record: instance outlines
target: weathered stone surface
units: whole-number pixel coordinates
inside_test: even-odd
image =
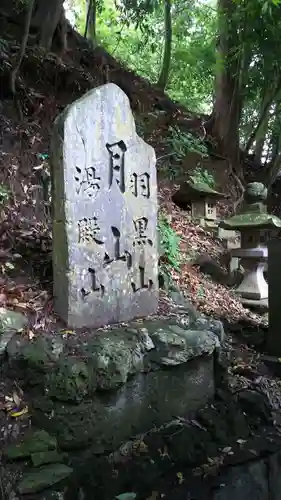
[[[16,332],[23,329],[27,325],[28,321],[26,317],[22,313],[6,309],[2,307],[0,310],[0,356],[4,352],[8,343]]]
[[[190,317],[184,316],[165,320],[153,320],[140,323],[132,323],[127,327],[117,327],[105,332],[98,331],[88,337],[86,342],[79,343],[76,338],[71,337],[75,345],[75,357],[73,353],[73,346],[66,340],[64,346],[58,343],[59,336],[51,338],[43,335],[32,340],[16,335],[7,346],[7,352],[10,364],[14,366],[18,360],[29,384],[43,384],[46,395],[53,399],[78,403],[97,390],[110,390],[125,384],[130,377],[138,373],[154,370],[161,366],[182,364],[199,356],[212,355],[214,349],[219,347],[218,337],[222,337],[223,328],[220,322],[202,318],[198,318],[197,323],[192,323],[192,330],[190,326]],[[58,344],[61,349],[53,348]],[[201,329],[210,327],[210,331]]]
[[[244,269],[244,276],[235,292],[244,300],[262,301],[268,298],[268,285],[265,279],[265,265],[267,261],[267,242],[269,238],[269,231],[273,233],[277,232],[281,226],[281,219],[274,215],[268,214],[266,205],[267,189],[263,184],[256,182],[247,184],[243,197],[243,202],[238,213],[226,220],[220,223],[221,228],[239,230],[241,233],[241,248],[236,248],[231,251],[231,256],[240,259],[239,265]]]
[[[254,418],[256,422],[258,421],[261,425],[265,425],[269,423],[273,422],[273,418],[268,397],[264,394],[258,392],[254,390],[247,389],[240,392],[238,398],[240,405],[243,410],[244,414],[248,416],[249,419]]]
[[[180,189],[174,194],[172,198],[175,204],[181,208],[188,211],[193,218],[203,218],[203,224],[204,222],[204,218],[212,220],[212,221],[216,219],[216,207],[215,205],[216,201],[225,197],[225,195],[217,191],[204,182],[199,181],[192,175],[189,181],[185,181],[180,185]]]
[[[8,355],[9,363],[11,367],[21,371],[21,376],[23,376],[27,384],[31,386],[39,386],[45,385],[48,390],[48,378],[53,372],[58,370],[57,366],[60,356],[59,351],[63,348],[61,344],[51,338],[42,334],[42,336],[38,336],[31,340],[20,335],[14,335],[8,344],[7,343],[6,351]],[[57,348],[59,343],[60,349]]]
[[[51,371],[46,372],[45,381],[45,391],[49,397],[63,401],[77,402],[78,404],[85,397],[93,393],[96,388],[96,374],[94,369],[83,361],[62,356]]]
[[[114,84],[110,83],[91,91],[68,107],[56,120],[54,133],[52,162],[54,167],[53,188],[53,259],[55,310],[72,327],[99,327],[107,324],[127,321],[135,317],[146,316],[156,312],[158,299],[157,200],[155,157],[154,150],[137,136],[133,117],[126,94]]]
[[[169,291],[169,296],[178,307],[178,312],[184,314],[184,317],[182,317],[176,322],[181,325],[192,330],[203,330],[212,332],[216,334],[221,344],[224,340],[225,335],[224,332],[224,328],[222,322],[206,316],[200,314],[189,300],[185,298],[182,292],[175,287]]]
[[[49,450],[55,450],[57,445],[56,438],[49,435],[46,431],[42,430],[38,430],[33,432],[26,436],[22,442],[10,445],[5,451],[5,456],[9,459],[16,459],[29,457],[32,454],[38,452],[43,452]]]
[[[32,463],[34,467],[38,467],[45,464],[63,462],[64,460],[67,456],[67,454],[64,454],[60,453],[56,450],[46,450],[48,451],[43,451],[32,453],[30,457]]]
[[[92,366],[97,378],[97,388],[102,390],[115,388],[125,383],[130,375],[143,371],[144,367],[144,355],[152,349],[154,349],[154,345],[145,328],[138,329],[132,328],[123,329],[118,328],[90,339],[84,351],[83,355],[88,357],[89,362]]]
[[[240,466],[232,468],[226,476],[221,478],[222,485],[220,490],[214,493],[213,500],[238,500],[247,500],[251,499],[260,500],[269,500],[268,492],[267,473],[267,467],[264,461],[249,464],[248,467]]]
[[[113,439],[116,445],[131,435],[149,429],[152,422],[162,424],[177,415],[184,415],[198,408],[214,395],[214,352],[220,345],[217,334],[211,331],[191,330],[189,326],[190,318],[183,314],[176,318],[168,318],[164,320],[136,321],[125,327],[117,327],[102,331],[95,331],[86,335],[74,334],[65,339],[62,351],[60,352],[59,334],[53,337],[43,335],[32,340],[12,339],[7,348],[8,360],[12,367],[20,366],[22,375],[28,382],[39,386],[42,397],[32,400],[34,424],[45,429],[59,438],[59,445],[67,449],[84,446],[90,442],[103,449],[112,446]]]
[[[27,325],[28,321],[27,319],[22,313],[6,309],[6,308],[1,307],[0,310],[0,331],[1,333],[6,331],[7,330],[13,330],[17,331],[22,329],[23,327]]]
[[[63,344],[60,342],[60,349],[57,348],[58,338],[55,340],[42,335],[31,340],[20,335],[15,335],[7,345],[6,351],[9,357],[10,361],[24,361],[29,364],[43,368],[47,365],[58,360],[63,350]]]
[[[206,330],[215,334],[221,343],[223,343],[225,336],[224,329],[223,325],[221,321],[210,318],[205,317],[203,316],[199,316],[196,320],[191,326],[193,327],[191,328],[196,328],[196,327],[201,330]]]
[[[70,467],[66,466],[67,465],[57,463],[49,465],[36,469],[32,469],[28,472],[25,472],[21,480],[18,485],[18,490],[20,494],[35,493],[53,485],[58,483],[64,479],[70,476],[73,471]]]
[[[273,425],[259,427],[244,414],[244,408],[239,405],[240,398],[235,395],[225,394],[225,399],[214,400],[196,413],[192,418],[176,419],[158,429],[154,427],[147,433],[136,436],[125,442],[105,459],[97,453],[90,456],[83,465],[83,469],[76,482],[85,498],[90,498],[93,490],[97,498],[112,499],[121,492],[132,491],[137,493],[137,498],[150,498],[153,491],[157,491],[159,498],[163,497],[175,500],[189,499],[196,500],[234,500],[241,499],[277,500],[280,496],[280,483],[277,476],[279,470],[280,477],[280,461],[276,459],[276,454],[281,445],[281,438]],[[69,485],[69,490],[73,489],[73,485]],[[274,475],[272,468],[274,462]]]
[[[167,366],[178,365],[200,356],[212,354],[217,346],[219,348],[219,341],[214,333],[206,331],[190,330],[186,330],[176,325],[172,325],[162,329],[157,329],[152,335],[152,339],[158,347],[157,351],[152,355],[152,359],[156,360],[162,364]]]
[[[240,264],[244,269],[244,276],[242,281],[236,290],[236,293],[244,299],[259,300],[257,301],[263,300],[268,298],[268,285],[264,277],[265,267],[268,251],[266,247],[257,246],[257,248],[244,248],[233,250],[231,255],[240,258]]]
[[[169,295],[173,302],[178,306],[179,310],[179,312],[183,312],[184,311],[189,315],[191,320],[195,321],[198,316],[199,318],[199,313],[191,303],[186,299],[181,291],[175,288],[173,288],[173,289],[169,291]]]
[[[115,497],[116,500],[134,500],[136,497],[137,496],[136,493],[130,492],[126,493],[123,493],[116,496]]]
[[[239,406],[230,400],[226,406],[224,403],[219,402],[216,406],[212,405],[205,405],[207,406],[198,410],[197,417],[198,421],[204,428],[208,430],[216,444],[223,446],[228,442],[230,435],[233,440],[242,439],[247,439],[249,436],[249,426],[246,417]]]
[[[281,221],[277,216],[267,213],[266,201],[267,195],[267,188],[262,183],[255,182],[247,184],[245,190],[241,207],[238,213],[226,220],[220,222],[219,227],[229,230],[234,230],[243,231],[248,228],[255,229],[272,229],[281,227]]]
[[[76,406],[48,401],[45,407],[41,400],[37,399],[33,404],[33,419],[36,424],[45,428],[56,435],[61,449],[68,450],[83,447],[93,442],[93,449],[98,453],[113,449],[123,441],[128,439],[133,435],[147,431],[152,425],[161,425],[177,416],[186,416],[189,412],[197,409],[214,396],[213,356],[206,356],[181,365],[160,369],[146,373],[139,373],[132,377],[123,385],[116,390],[96,392],[91,401]]]

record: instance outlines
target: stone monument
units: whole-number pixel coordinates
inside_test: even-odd
[[[52,144],[53,196],[53,251],[54,305],[56,313],[72,328],[89,327],[97,328],[109,324],[128,321],[134,318],[147,316],[156,312],[158,304],[157,198],[156,161],[153,148],[144,142],[136,133],[134,120],[126,94],[115,84],[111,83],[90,91],[65,109],[55,122]]]
[[[248,305],[263,305],[259,302],[268,299],[268,285],[264,277],[265,264],[267,263],[268,252],[267,245],[269,234],[273,235],[274,231],[278,231],[281,226],[281,220],[277,217],[268,213],[266,205],[267,193],[267,188],[261,183],[258,182],[248,183],[245,190],[243,202],[239,213],[220,223],[220,227],[229,230],[241,231],[241,248],[236,248],[231,251],[231,256],[241,259],[240,263],[245,270],[243,281],[235,291],[242,298],[242,302]]]
[[[181,208],[188,211],[189,214],[192,219],[199,219],[204,226],[204,220],[216,221],[217,216],[216,211],[216,203],[221,199],[225,198],[225,195],[217,191],[204,182],[197,182],[189,180],[182,183],[178,191],[174,194],[172,198],[175,204]]]

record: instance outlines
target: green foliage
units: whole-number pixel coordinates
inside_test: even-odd
[[[195,1],[183,3],[183,1],[178,1],[175,8],[176,12],[173,16],[173,50],[168,91],[171,97],[182,102],[190,109],[196,112],[204,112],[209,113],[212,108],[213,82],[215,73],[216,53],[217,20],[216,11],[208,0],[199,1]]]
[[[158,171],[161,178],[172,181],[174,181],[179,177],[180,177],[184,174],[184,170],[182,166],[180,165],[175,164],[169,159],[172,155],[167,156],[169,157],[165,157],[165,159],[158,163]]]
[[[160,241],[160,254],[162,254],[162,259],[163,265],[167,267],[167,269],[172,268],[179,271],[180,259],[180,251],[179,247],[180,241],[180,237],[176,233],[169,223],[168,219],[162,213],[159,218],[158,224],[158,228]]]
[[[229,94],[225,100],[230,109],[242,108],[242,116],[238,118],[240,145],[244,148],[248,143],[250,135],[254,137],[249,147],[251,152],[258,150],[257,158],[272,164],[281,152],[280,120],[281,112],[281,67],[280,63],[281,51],[280,37],[281,27],[281,0],[236,0],[227,2],[220,0],[172,0],[172,55],[167,92],[170,97],[181,102],[188,108],[196,112],[209,113],[216,102],[214,91],[217,82],[221,82],[221,76],[229,70],[229,75],[220,86],[224,93],[231,92],[233,82],[239,98]],[[103,45],[115,58],[119,59],[127,66],[153,83],[157,82],[159,77],[165,32],[164,25],[164,0],[98,0],[97,31],[98,43]],[[183,134],[174,129],[168,140],[175,153],[172,159],[179,163],[189,152],[198,152],[204,156],[207,152],[205,145],[190,134]],[[76,19],[76,27],[80,33],[84,33],[86,14],[84,0],[70,0]],[[174,177],[178,170],[166,161],[161,166],[161,172],[166,169],[168,175]],[[261,126],[259,124],[263,108],[268,99],[271,103]],[[138,123],[141,136],[145,133],[146,123]],[[218,112],[214,116],[222,116],[227,123],[227,112]],[[224,123],[219,129],[218,135],[222,134]],[[225,123],[225,129],[229,129],[229,124]],[[257,135],[253,135],[257,128]]]
[[[182,131],[177,127],[169,127],[169,136],[167,141],[171,148],[174,152],[174,157],[177,161],[181,161],[189,153],[197,153],[204,157],[208,156],[207,146],[205,145],[203,140],[195,136],[188,132],[187,133]]]
[[[215,63],[216,10],[209,5],[209,0],[175,0],[172,7],[173,23],[173,47],[169,81],[167,92],[172,98],[180,101],[195,111],[210,111],[212,103],[213,82]],[[122,0],[118,3],[113,0],[104,0],[102,9],[97,18],[97,33],[98,43],[102,44],[113,56],[119,59],[139,74],[153,83],[157,82],[160,73],[164,34],[164,4],[159,0]],[[71,11],[75,18],[75,25],[80,33],[84,34],[86,17],[84,0],[74,0]]]
[[[203,184],[201,183],[208,185],[210,188],[215,189],[216,187],[216,183],[213,175],[205,169],[204,169],[198,165],[193,171],[191,175],[189,176],[191,180],[194,184]]]

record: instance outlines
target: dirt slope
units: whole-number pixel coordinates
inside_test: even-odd
[[[171,101],[160,91],[124,67],[101,49],[91,52],[81,44],[81,40],[72,39],[72,48],[63,58],[53,54],[45,54],[35,49],[29,49],[24,58],[20,71],[18,83],[18,95],[23,119],[20,120],[10,94],[9,85],[9,73],[14,55],[20,47],[10,42],[1,45],[0,58],[3,64],[0,73],[1,93],[0,122],[0,180],[8,186],[12,194],[10,203],[3,209],[0,235],[3,248],[12,248],[24,256],[25,267],[29,268],[32,260],[33,271],[39,269],[40,287],[43,279],[46,283],[42,286],[51,289],[51,249],[49,203],[44,203],[44,194],[50,178],[43,168],[47,165],[43,155],[48,155],[50,138],[53,120],[63,108],[88,90],[109,81],[117,83],[128,95],[137,121],[141,118],[144,138],[155,147],[157,157],[172,153],[166,141],[170,124],[178,123],[186,129],[198,132],[198,117],[192,117],[191,113]],[[190,254],[206,252],[218,259],[224,249],[200,228],[186,222],[184,213],[177,209],[171,201],[171,195],[176,186],[164,179],[160,168],[159,173],[159,193],[160,209],[170,215],[173,226],[182,238],[182,264],[180,273],[174,273],[174,278],[189,297],[203,312],[235,321],[242,318],[260,323],[260,318],[244,310],[231,291],[220,285],[216,285],[188,263]],[[227,162],[207,158],[201,166],[213,172],[221,189],[230,192],[235,192],[234,182],[230,180]],[[198,163],[198,156],[191,154],[184,161],[182,167],[183,176]],[[2,302],[12,305],[17,292],[7,292],[7,287],[4,283]],[[159,310],[168,311],[171,307],[164,293]],[[33,303],[30,297],[22,297],[16,301]],[[153,120],[145,120],[152,112]],[[40,310],[40,305],[36,302],[36,308]],[[228,211],[224,205],[221,210]]]

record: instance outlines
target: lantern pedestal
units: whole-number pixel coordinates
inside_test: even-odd
[[[264,273],[265,265],[267,261],[268,253],[267,247],[256,247],[258,248],[235,249],[231,252],[231,256],[241,259],[240,263],[244,270],[244,274],[243,281],[235,291],[242,299],[248,299],[260,301],[268,298],[268,285],[264,277]]]

